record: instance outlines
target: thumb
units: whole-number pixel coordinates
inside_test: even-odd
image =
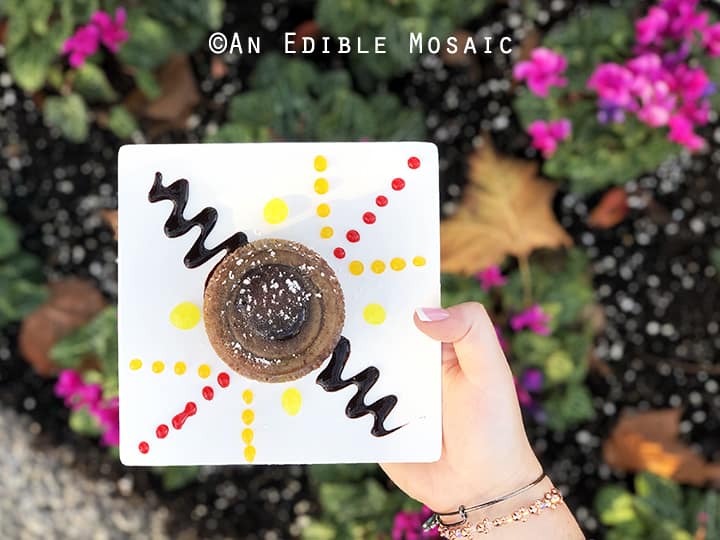
[[[462,372],[473,385],[485,385],[492,382],[512,382],[512,376],[508,363],[500,345],[495,328],[484,307],[477,302],[459,304],[448,309],[430,308],[418,308],[415,313],[415,324],[424,333],[435,340],[451,344],[454,348]]]

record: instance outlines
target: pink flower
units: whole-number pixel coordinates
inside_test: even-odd
[[[534,94],[543,97],[547,97],[550,86],[564,87],[567,83],[567,79],[561,76],[567,67],[567,61],[564,56],[547,48],[540,47],[532,50],[530,60],[521,62],[516,65],[513,71],[514,77],[520,81],[526,80],[529,88]]]
[[[90,25],[79,27],[73,35],[64,42],[62,50],[63,54],[69,54],[69,62],[72,67],[76,68],[84,64],[86,58],[96,53],[99,47],[100,33],[96,26]]]
[[[694,32],[703,30],[707,26],[708,16],[708,12],[696,12],[698,0],[665,0],[660,3],[660,8],[666,11],[668,15],[668,25],[664,32],[665,39],[679,40],[693,37]]]
[[[121,7],[116,10],[114,19],[107,13],[103,11],[98,11],[93,14],[90,20],[91,24],[95,25],[99,31],[101,41],[111,52],[117,52],[120,44],[124,43],[128,39],[129,35],[124,26],[126,22],[126,13],[125,9]]]
[[[606,63],[598,66],[593,73],[587,83],[587,87],[596,91],[599,97],[606,102],[615,104],[617,107],[628,108],[632,107],[632,95],[630,90],[633,82],[633,75],[630,70],[620,65],[613,63]]]
[[[59,397],[64,398],[65,404],[69,408],[72,404],[72,397],[84,384],[80,374],[74,370],[66,369],[60,372],[58,379],[54,387],[55,395]]]
[[[419,540],[425,538],[438,538],[438,534],[436,530],[424,531],[421,524],[433,513],[427,506],[423,506],[422,510],[418,512],[402,511],[398,512],[394,519],[391,536],[393,540]]]
[[[550,316],[546,314],[538,304],[534,305],[522,312],[511,317],[510,322],[511,328],[515,331],[519,331],[526,328],[535,333],[541,335],[550,335],[550,330],[548,323],[552,320]]]
[[[493,265],[477,273],[475,277],[480,283],[481,287],[484,291],[488,291],[494,287],[500,287],[506,284],[507,280],[503,275],[498,265]]]
[[[659,7],[651,7],[647,15],[643,18],[637,20],[635,24],[636,34],[636,40],[640,45],[661,44],[666,30],[668,26],[669,18],[668,12]]]
[[[668,137],[671,141],[678,143],[692,151],[703,149],[705,143],[704,139],[696,134],[693,129],[693,124],[685,115],[679,114],[672,117],[669,121],[670,131]]]
[[[637,94],[641,102],[640,108],[637,112],[638,119],[652,127],[659,127],[667,124],[674,109],[677,101],[676,95],[671,92],[667,82],[663,81],[651,82],[643,77],[639,77],[634,84],[634,90]]]
[[[691,68],[685,65],[679,65],[675,70],[675,82],[676,90],[682,97],[686,101],[690,101],[699,99],[705,96],[707,89],[711,82],[707,74],[703,68]]]
[[[541,151],[543,156],[547,158],[551,157],[557,149],[558,143],[566,139],[571,134],[571,122],[567,119],[562,119],[552,122],[547,122],[540,120],[532,122],[528,127],[527,132],[532,138],[532,146]]]
[[[63,43],[62,54],[69,54],[69,62],[72,67],[76,68],[82,65],[88,57],[96,53],[101,42],[112,52],[117,52],[120,44],[126,41],[129,35],[124,26],[126,19],[126,11],[122,8],[117,8],[114,21],[109,14],[103,11],[97,11],[91,17],[89,24],[78,28],[73,35]]]
[[[703,47],[705,47],[710,55],[715,57],[720,55],[720,23],[716,23],[705,28],[702,34],[702,41]]]

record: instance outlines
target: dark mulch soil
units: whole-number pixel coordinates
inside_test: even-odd
[[[656,173],[630,184],[632,210],[627,220],[610,231],[591,231],[585,224],[587,214],[599,197],[558,196],[555,207],[563,224],[592,259],[597,293],[608,322],[597,342],[597,357],[608,365],[613,375],[591,374],[589,381],[595,397],[596,419],[564,434],[549,433],[541,426],[530,426],[531,438],[556,482],[568,490],[570,503],[590,536],[602,537],[591,509],[596,488],[618,478],[602,463],[601,444],[623,408],[685,407],[682,434],[709,458],[720,460],[720,388],[716,353],[720,346],[720,279],[708,259],[709,247],[720,244],[720,189],[719,174],[720,150],[700,156],[668,162]],[[4,160],[0,165],[0,197],[7,202],[10,215],[23,226],[23,246],[44,258],[48,276],[75,274],[93,279],[110,300],[116,296],[116,245],[98,210],[116,207],[116,154],[119,143],[112,135],[94,128],[87,144],[68,144],[44,126],[34,104],[0,74],[0,144]],[[172,493],[163,491],[156,476],[144,469],[124,469],[92,442],[74,435],[67,426],[67,412],[52,393],[52,381],[39,379],[17,354],[15,325],[0,335],[0,402],[32,415],[41,433],[40,445],[68,439],[86,459],[77,467],[85,474],[131,479],[134,491],[162,499],[172,513],[170,523],[180,531],[193,523],[203,537],[222,535],[244,538],[288,538],[293,521],[313,508],[303,470],[297,467],[230,467],[206,470],[202,482]],[[426,113],[430,137],[440,148],[442,175],[442,212],[451,212],[462,192],[465,159],[481,131],[491,131],[500,150],[535,158],[510,108],[509,58],[495,55],[480,58],[474,67],[446,67],[438,58],[425,57],[414,72],[391,83],[391,88]],[[197,142],[208,127],[222,122],[228,97],[244,88],[257,57],[234,58],[226,78],[215,81],[208,76],[209,55],[201,50],[192,58],[205,100],[186,131],[162,135],[161,141]],[[267,44],[312,15],[312,2],[236,3],[227,14],[226,30],[262,36]],[[519,2],[511,2],[467,26],[478,29],[476,35],[513,36],[518,44],[532,22],[520,12]],[[568,4],[556,1],[536,13],[534,22],[543,28],[568,15]],[[716,147],[720,129],[705,133]],[[342,65],[343,59],[332,58],[329,62]]]

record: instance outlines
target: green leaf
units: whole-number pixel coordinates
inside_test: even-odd
[[[606,525],[616,525],[639,520],[638,516],[634,506],[633,495],[626,490],[616,486],[605,486],[597,494],[595,500],[595,507],[601,522]]]
[[[197,466],[171,466],[167,467],[157,467],[153,470],[161,476],[163,487],[166,490],[171,491],[180,489],[188,485],[197,480],[199,469]]]
[[[139,129],[136,121],[132,114],[122,105],[116,105],[111,108],[109,112],[108,123],[108,128],[118,137],[122,139],[126,139],[132,136]]]
[[[333,540],[340,537],[337,536],[337,528],[331,524],[326,522],[315,520],[314,519],[301,531],[301,538],[304,540]]]
[[[354,483],[368,477],[374,477],[381,474],[377,465],[373,464],[351,464],[321,465],[312,465],[308,467],[308,475],[314,483],[320,484],[326,482],[347,482]]]
[[[78,94],[71,94],[66,96],[53,96],[46,98],[43,109],[43,113],[45,121],[48,125],[59,129],[64,136],[69,140],[73,142],[82,142],[86,140],[88,133],[89,115],[84,101]]]
[[[654,510],[656,514],[679,524],[683,522],[682,505],[682,493],[680,487],[672,481],[655,475],[650,473],[640,473],[635,478],[635,490],[640,499],[644,500]]]
[[[543,405],[547,413],[548,421],[548,425],[553,429],[559,431],[563,430],[580,422],[593,418],[595,414],[591,396],[589,391],[585,386],[578,384],[570,384],[565,387],[552,391],[546,400]]]
[[[14,252],[10,259],[0,264],[0,328],[9,322],[21,320],[45,301],[48,296],[48,291],[44,284],[41,284],[43,277],[40,264],[37,258],[21,252]]]
[[[147,16],[138,10],[130,10],[126,26],[130,36],[128,40],[120,49],[117,56],[122,62],[141,69],[150,70],[160,65],[175,51],[172,31],[160,21]]]
[[[117,100],[118,96],[100,67],[90,62],[87,62],[75,71],[75,75],[73,81],[73,89],[89,102],[98,102],[107,103]]]
[[[82,408],[71,411],[69,419],[69,426],[75,432],[85,436],[99,436],[102,431],[96,420],[88,411],[86,407],[82,407]]]
[[[150,100],[154,100],[160,97],[162,93],[162,91],[152,71],[143,69],[137,69],[134,75],[136,84],[142,93]]]
[[[115,307],[107,307],[87,324],[81,327],[62,339],[54,345],[50,352],[50,356],[54,362],[63,367],[77,367],[83,359],[89,356],[95,357],[99,362],[104,377],[117,377],[117,312]]]
[[[44,40],[37,40],[31,39],[23,42],[9,52],[7,61],[9,70],[18,85],[27,92],[34,92],[40,89],[44,84],[52,61],[57,51],[48,48],[48,43]]]
[[[574,372],[574,363],[567,351],[561,350],[557,350],[550,355],[547,359],[544,371],[549,383],[555,384],[567,381]]]
[[[0,215],[0,258],[4,258],[15,253],[19,250],[19,228],[6,217],[1,215]]]
[[[441,279],[442,301],[442,305],[446,307],[465,302],[478,302],[486,306],[490,306],[490,295],[482,289],[477,279],[453,274],[442,274]]]
[[[710,260],[716,270],[718,276],[720,276],[720,248],[713,248],[710,252]]]

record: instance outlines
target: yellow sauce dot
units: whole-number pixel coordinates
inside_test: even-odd
[[[362,262],[358,261],[352,261],[349,265],[349,269],[350,273],[357,276],[361,275],[364,271],[364,266]]]
[[[391,268],[395,271],[399,271],[403,270],[406,266],[406,263],[404,259],[400,258],[393,258],[390,263]]]
[[[326,226],[321,229],[320,234],[321,238],[326,239],[327,239],[331,238],[334,234],[334,230],[330,227]]]
[[[198,376],[204,379],[209,377],[211,373],[211,369],[207,364],[203,364],[198,367]]]
[[[371,264],[371,268],[374,273],[379,274],[383,273],[385,270],[386,266],[384,262],[380,260],[376,260]]]
[[[324,156],[320,155],[319,155],[315,157],[314,162],[314,169],[320,172],[323,171],[327,168],[327,160]]]
[[[241,436],[244,443],[248,445],[252,442],[254,438],[254,434],[253,430],[249,428],[245,428],[242,432]]]
[[[247,446],[244,451],[244,454],[246,461],[250,463],[254,461],[256,454],[256,450],[254,446]]]
[[[277,198],[272,199],[266,204],[263,212],[264,218],[269,224],[278,224],[284,221],[288,217],[289,211],[288,207],[284,200]]]
[[[377,325],[382,324],[386,318],[386,314],[385,310],[381,305],[377,304],[368,304],[364,309],[363,314],[364,320],[370,324]]]
[[[420,256],[416,256],[413,260],[413,264],[418,267],[423,266],[426,264],[426,260],[424,257]]]
[[[242,416],[242,421],[247,425],[249,425],[253,423],[255,416],[253,410],[249,409],[247,409],[243,411]]]
[[[324,194],[328,192],[329,188],[329,184],[326,178],[319,178],[315,181],[314,188],[315,192],[319,194]]]
[[[130,361],[129,366],[131,370],[137,370],[141,369],[142,365],[142,361],[138,358],[135,358]]]
[[[172,325],[180,329],[187,330],[192,328],[197,325],[200,320],[200,308],[195,304],[191,302],[182,302],[173,308],[170,314],[170,321]]]
[[[320,217],[328,217],[330,214],[330,207],[327,203],[323,203],[317,206],[317,215]]]
[[[179,375],[183,375],[186,372],[187,368],[186,364],[183,362],[176,362],[174,366],[174,370],[175,374]]]
[[[302,394],[295,388],[288,388],[283,393],[281,397],[281,403],[282,407],[288,415],[293,416],[297,415],[299,413],[302,403]]]
[[[247,389],[242,394],[242,398],[245,403],[248,404],[252,403],[253,399],[253,393],[251,390]]]
[[[161,373],[164,369],[164,363],[160,361],[156,361],[152,364],[151,368],[154,373]]]

